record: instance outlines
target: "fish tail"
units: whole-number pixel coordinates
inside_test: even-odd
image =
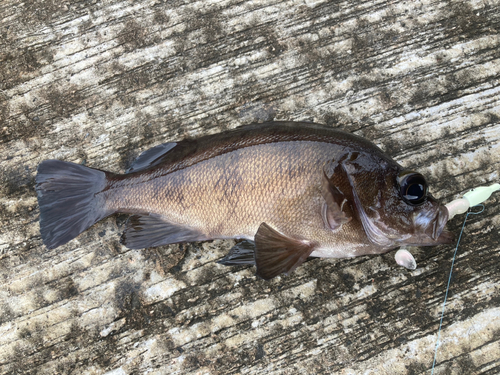
[[[103,195],[99,194],[106,187],[107,173],[103,171],[68,162],[57,160],[46,160],[39,165],[36,180],[36,189],[40,211],[40,230],[43,242],[50,250],[70,241],[98,221],[113,213],[105,207]]]

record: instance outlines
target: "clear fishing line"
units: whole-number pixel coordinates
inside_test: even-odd
[[[480,204],[473,207],[482,207],[481,211],[476,212],[470,211],[466,214],[459,236],[455,249],[452,260],[446,291],[442,309],[440,321],[435,349],[433,362],[432,367],[431,375],[433,375],[437,358],[437,354],[440,342],[440,335],[442,327],[447,299],[451,281],[453,269],[458,249],[462,236],[468,216],[472,214],[475,215],[482,213],[484,210],[484,205]]]

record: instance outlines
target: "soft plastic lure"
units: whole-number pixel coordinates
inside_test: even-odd
[[[477,205],[484,202],[496,191],[500,191],[500,184],[496,183],[492,185],[475,188],[464,194],[463,198],[458,199],[454,200],[446,205],[449,213],[449,220],[455,216],[455,215],[465,213],[469,208]]]
[[[496,191],[500,191],[500,184],[497,183],[486,187],[480,187],[473,189],[464,195],[463,198],[457,199],[447,204],[446,206],[449,212],[449,220],[457,214],[467,213],[463,223],[459,238],[458,239],[454,254],[448,280],[446,291],[441,314],[434,354],[434,358],[431,371],[431,375],[433,375],[436,366],[437,354],[440,342],[440,336],[442,325],[451,279],[454,264],[460,241],[465,225],[467,218],[470,214],[478,214],[483,212],[484,208],[478,212],[467,212],[470,207],[477,206],[484,202]]]

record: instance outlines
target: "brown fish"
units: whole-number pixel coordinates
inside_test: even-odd
[[[406,170],[370,142],[358,136],[317,124],[285,122],[277,122],[246,126],[222,133],[160,145],[141,154],[125,175],[119,175],[59,160],[46,160],[39,165],[36,179],[42,240],[49,249],[66,243],[101,219],[118,212],[131,214],[122,237],[124,246],[136,249],[175,243],[227,238],[246,239],[234,247],[220,264],[256,264],[258,275],[265,279],[291,272],[310,256],[340,258],[383,253],[403,245],[431,246],[451,242],[451,236],[444,228],[449,215],[447,209],[430,195],[424,177],[418,173]]]

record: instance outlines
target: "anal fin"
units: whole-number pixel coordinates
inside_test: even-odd
[[[256,247],[255,254],[255,261],[257,268],[256,274],[264,279],[268,280],[284,273],[288,274],[294,271],[298,266],[304,262],[314,249],[315,244],[307,241],[287,237],[275,230],[265,223],[262,223],[259,228],[255,236],[255,243]]]
[[[160,215],[133,215],[129,217],[126,224],[126,228],[121,238],[120,242],[130,249],[139,249],[158,246],[175,243],[186,242],[204,241],[209,239],[202,233],[192,228],[166,222]]]

